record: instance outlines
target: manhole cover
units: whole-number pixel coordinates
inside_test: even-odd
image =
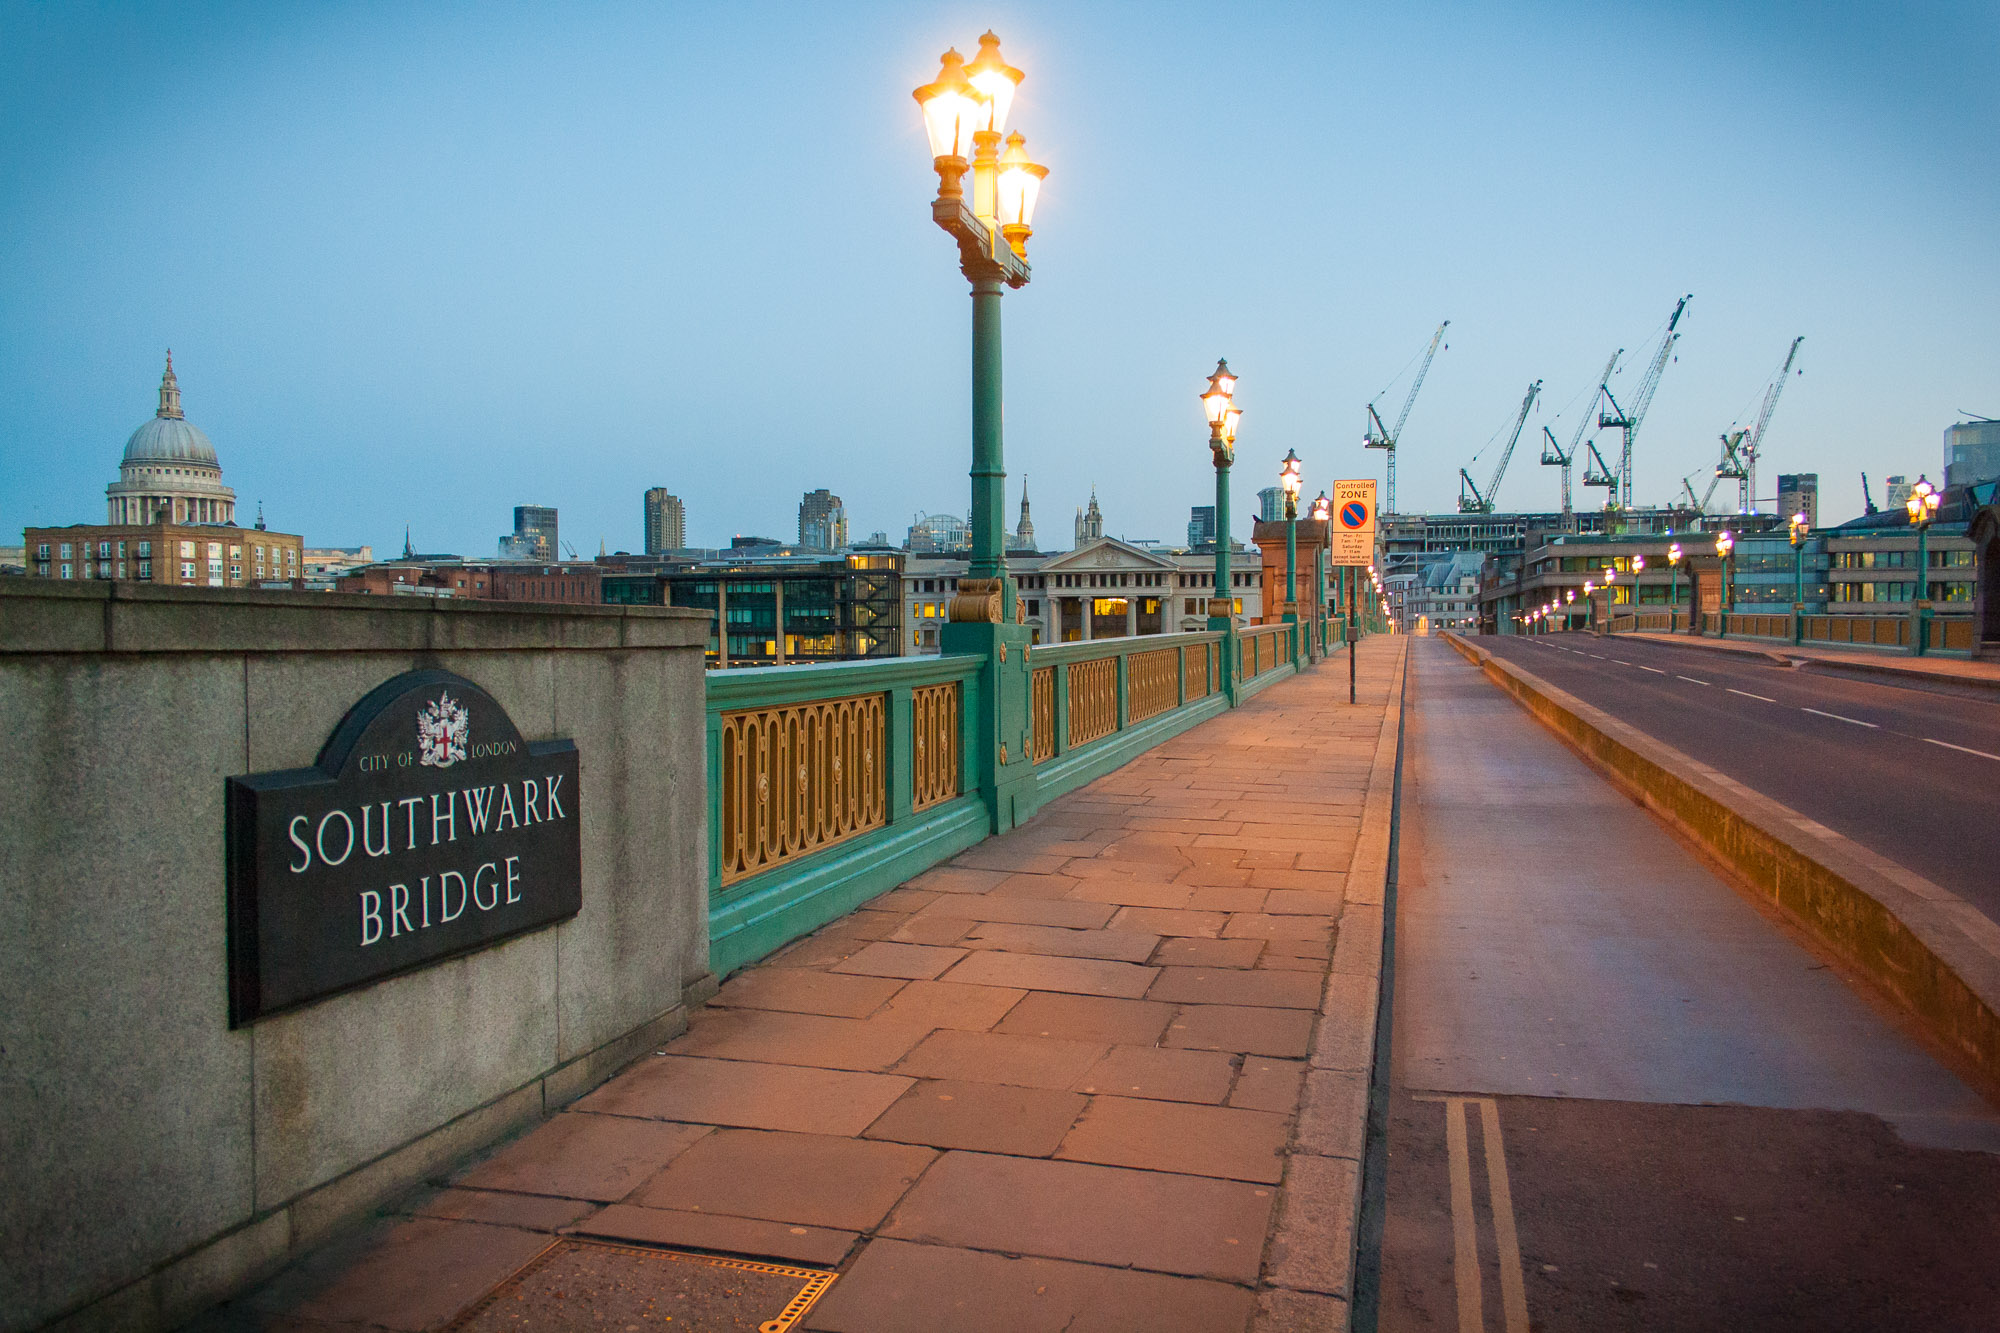
[[[517,1333],[587,1329],[594,1333],[669,1330],[673,1333],[788,1333],[836,1278],[834,1273],[766,1263],[565,1238],[557,1241],[446,1326],[450,1333]]]

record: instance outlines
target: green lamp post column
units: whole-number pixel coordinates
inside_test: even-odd
[[[1795,598],[1793,606],[1793,640],[1795,645],[1803,643],[1803,625],[1805,609],[1803,567],[1804,545],[1810,528],[1806,515],[1802,509],[1789,519],[1789,538],[1794,551],[1795,569]]]
[[[1230,371],[1225,360],[1219,360],[1215,372],[1209,377],[1207,389],[1200,396],[1210,433],[1209,442],[1216,475],[1215,512],[1215,592],[1209,603],[1208,629],[1225,635],[1220,646],[1220,685],[1232,705],[1240,700],[1239,662],[1233,600],[1229,514],[1229,473],[1233,463],[1235,438],[1242,411],[1232,403],[1236,378]]]
[[[1719,560],[1721,584],[1718,604],[1719,608],[1717,637],[1726,638],[1728,630],[1728,620],[1732,603],[1730,580],[1734,539],[1731,533],[1725,530],[1718,535],[1715,545]]]
[[[1007,574],[1005,552],[1001,299],[1005,289],[1025,287],[1032,273],[1024,256],[1045,167],[1029,162],[1021,134],[1006,136],[1006,119],[1022,73],[1001,59],[997,35],[987,32],[970,66],[955,50],[945,52],[937,80],[916,90],[940,186],[932,205],[932,220],[955,241],[973,300],[972,365],[971,556],[939,640],[943,653],[981,655],[986,660],[970,704],[977,710],[968,760],[996,832],[1006,831],[1035,808],[1027,653],[1031,634],[1018,615],[1017,589]],[[969,169],[973,188],[969,203],[962,185]]]
[[[1917,579],[1913,604],[1915,640],[1913,653],[1923,656],[1927,651],[1932,608],[1929,595],[1927,532],[1940,503],[1940,495],[1927,479],[1920,476],[1906,503],[1911,522],[1917,529]]]
[[[1676,632],[1678,608],[1678,584],[1677,580],[1678,566],[1683,553],[1679,542],[1673,542],[1668,546],[1667,557],[1670,567],[1669,623],[1668,630],[1670,634]]]
[[[1295,451],[1289,449],[1281,465],[1280,482],[1284,495],[1284,509],[1287,528],[1285,600],[1283,622],[1294,627],[1290,637],[1295,665],[1302,646],[1296,626],[1300,623],[1297,608],[1297,506],[1302,487],[1302,463]]]
[[[1323,490],[1315,499],[1310,517],[1321,526],[1321,541],[1316,555],[1314,577],[1314,625],[1318,655],[1323,656],[1331,649],[1327,632],[1327,592],[1325,576],[1328,561],[1330,557],[1331,515],[1329,498]]]

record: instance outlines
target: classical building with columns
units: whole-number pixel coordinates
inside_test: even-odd
[[[204,432],[186,420],[169,351],[155,416],[130,434],[121,460],[119,479],[108,486],[106,524],[27,529],[24,533],[24,564],[33,576],[63,579],[105,579],[216,587],[290,586],[304,576],[302,537],[265,530],[261,516],[253,529],[239,528],[235,521],[235,492],[224,484],[216,451]]]
[[[1207,552],[1149,550],[1111,537],[1088,538],[1074,550],[1052,554],[1010,551],[1006,561],[1018,585],[1023,617],[1038,644],[1206,630],[1207,601],[1214,593],[1214,554]],[[906,560],[903,575],[905,654],[934,653],[959,578],[966,573],[967,560],[912,554]],[[1261,558],[1254,548],[1237,548],[1232,554],[1232,591],[1239,623],[1257,623],[1262,609]]]

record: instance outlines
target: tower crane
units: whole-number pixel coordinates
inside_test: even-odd
[[[1386,450],[1386,465],[1385,504],[1379,508],[1382,513],[1396,513],[1396,452],[1402,431],[1450,321],[1445,319],[1438,327],[1424,355],[1393,430],[1387,428],[1376,410],[1374,400],[1367,405],[1368,424],[1364,436],[1365,447]]]
[[[1572,467],[1584,435],[1588,430],[1609,379],[1622,352],[1622,348],[1613,353],[1606,364],[1591,399],[1584,407],[1578,427],[1567,449],[1563,449],[1548,426],[1543,426],[1544,444],[1540,464],[1561,467],[1562,512],[1566,529],[1572,512]]]
[[[1765,433],[1790,374],[1803,338],[1801,334],[1794,339],[1782,366],[1767,386],[1755,425],[1748,430],[1736,429],[1721,435],[1722,451],[1715,475],[1717,482],[1725,478],[1737,480],[1739,484],[1739,513],[1754,512],[1757,461]],[[1716,489],[1712,483],[1709,494]]]
[[[1541,389],[1542,381],[1538,379],[1529,386],[1502,453],[1487,487],[1482,492],[1463,467],[1460,471],[1461,478],[1460,513],[1494,513],[1498,487],[1503,478],[1526,419]]]
[[[1608,386],[1604,389],[1604,398],[1612,410],[1599,416],[1599,427],[1605,429],[1620,429],[1622,436],[1621,465],[1618,474],[1620,485],[1612,494],[1612,503],[1629,509],[1633,502],[1633,446],[1678,336],[1677,324],[1692,296],[1688,294],[1681,298],[1668,322],[1660,344],[1628,408],[1621,408]]]
[[[1867,474],[1863,471],[1861,478],[1864,495],[1864,511],[1866,515],[1872,515],[1878,512],[1877,506],[1873,500],[1868,485]]]

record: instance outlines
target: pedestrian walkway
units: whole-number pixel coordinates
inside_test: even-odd
[[[1380,958],[1382,908],[1405,638],[1361,645],[1358,706],[1347,705],[1347,664],[1337,658],[1158,748],[729,980],[684,1035],[531,1132],[401,1203],[392,1215],[197,1324],[206,1329],[648,1328],[841,1330],[853,1333],[1344,1329]],[[796,1325],[772,1321],[795,1291],[813,1295],[829,1270],[839,1274]],[[663,1261],[657,1247],[739,1258],[733,1269]]]
[[[1876,676],[1926,678],[2000,690],[2000,662],[1937,656],[1914,657],[1892,650],[1841,649],[1758,640],[1647,632],[1617,637],[1633,637],[1685,647],[1763,656],[1775,654],[1837,670],[1857,671]]]

